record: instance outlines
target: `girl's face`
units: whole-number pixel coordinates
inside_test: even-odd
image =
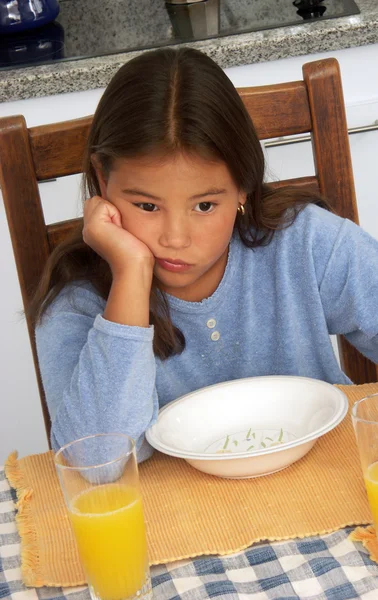
[[[239,203],[245,204],[246,195],[238,190],[225,163],[209,161],[199,157],[181,155],[163,160],[147,158],[118,159],[106,180],[98,173],[102,197],[114,204],[121,214],[123,227],[149,247],[155,258],[154,274],[166,292],[179,298],[190,301],[200,301],[209,296],[215,291],[223,275],[227,261],[228,247],[232,233]]]

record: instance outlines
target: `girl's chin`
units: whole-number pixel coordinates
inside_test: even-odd
[[[198,279],[198,277],[190,276],[187,272],[186,274],[182,273],[181,274],[175,273],[164,272],[160,269],[153,272],[157,280],[159,281],[161,289],[167,293],[174,296],[181,297],[182,293],[185,293],[185,290],[195,286]]]
[[[153,271],[156,278],[163,286],[167,286],[175,288],[180,288],[188,286],[193,284],[197,281],[197,277],[190,276],[188,273],[172,273],[164,272],[162,273],[160,269],[159,271]]]

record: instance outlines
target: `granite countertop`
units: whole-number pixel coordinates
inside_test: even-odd
[[[127,26],[128,43],[132,48],[142,44],[147,48],[165,28],[170,27],[169,19],[160,9],[159,0],[153,0],[153,11],[149,3],[148,24],[141,0],[131,0],[133,10],[126,14],[113,9],[124,0],[112,0],[112,8],[101,0],[60,0],[61,11],[57,21],[70,26],[65,28],[65,47],[78,56],[85,56],[93,52],[93,45],[98,43],[104,55],[94,57],[60,61],[51,64],[4,70],[0,71],[0,101],[2,102],[105,87],[120,66],[144,50],[127,50],[121,53],[113,53],[120,45],[119,35],[124,35]],[[248,33],[227,36],[182,44],[202,50],[224,68],[307,54],[360,46],[378,42],[378,0],[355,0],[361,12],[357,15]],[[83,21],[89,10],[93,20],[83,36]]]

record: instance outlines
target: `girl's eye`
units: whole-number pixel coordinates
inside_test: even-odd
[[[156,205],[151,203],[137,203],[139,204],[135,204],[144,211],[149,212],[154,212],[158,209]]]
[[[206,213],[212,212],[215,206],[215,204],[211,202],[202,202],[198,204],[197,204],[195,208],[195,209],[197,212]]]

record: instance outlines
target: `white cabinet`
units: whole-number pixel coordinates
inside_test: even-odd
[[[0,433],[0,465],[12,449],[18,449],[21,455],[47,450],[47,444],[26,326],[20,315],[22,304],[2,201],[0,207],[0,278],[3,283],[2,309],[0,313],[0,326],[2,333],[0,344],[0,377],[2,390]],[[302,78],[301,67],[304,62],[328,56],[336,56],[341,66],[349,127],[371,124],[378,120],[378,79],[375,75],[378,62],[378,44],[358,48],[226,69],[226,73],[237,87],[275,83]],[[93,113],[103,90],[95,90],[0,104],[0,116],[23,114],[29,126],[80,117]],[[375,164],[378,153],[378,132],[354,135],[350,137],[361,225],[378,239],[378,209],[376,202],[378,183],[378,171]],[[80,215],[80,198],[78,177],[71,177],[55,182],[43,183],[40,187],[47,222],[52,222]],[[273,179],[295,177],[309,174],[314,171],[309,143],[295,145],[273,148],[267,150],[268,166],[268,178]]]

